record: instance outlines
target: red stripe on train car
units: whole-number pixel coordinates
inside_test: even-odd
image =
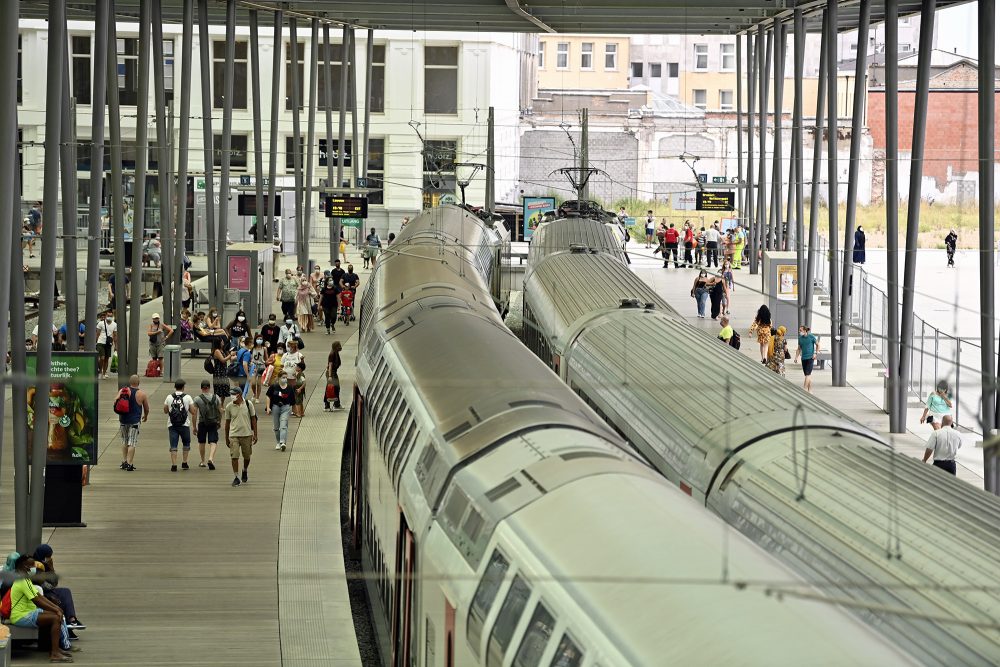
[[[682,481],[680,483],[680,489],[685,493],[690,496],[692,495],[692,488],[688,485]]]

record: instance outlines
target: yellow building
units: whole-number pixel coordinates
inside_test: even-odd
[[[538,88],[543,89],[604,90],[626,90],[629,86],[629,38],[625,36],[545,34],[539,36],[537,60],[538,68]]]

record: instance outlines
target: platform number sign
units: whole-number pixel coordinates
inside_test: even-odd
[[[727,178],[724,176],[716,176],[712,177],[712,183],[715,184],[724,184],[727,182]]]

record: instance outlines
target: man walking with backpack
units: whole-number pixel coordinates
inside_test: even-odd
[[[120,425],[120,434],[122,442],[122,461],[120,468],[127,471],[135,471],[134,460],[135,449],[138,442],[139,428],[140,422],[147,422],[150,409],[149,399],[145,392],[139,389],[140,379],[138,375],[132,375],[129,380],[129,385],[121,388],[114,404],[114,412],[119,415]]]
[[[208,380],[201,380],[201,394],[194,398],[195,416],[195,428],[199,448],[200,460],[199,467],[206,467],[210,470],[215,470],[214,459],[218,444],[219,430],[221,422],[222,403],[212,390],[212,383]],[[208,457],[206,462],[206,443],[208,447]]]
[[[163,412],[168,415],[168,432],[171,463],[171,472],[177,472],[177,456],[178,440],[182,443],[183,450],[182,457],[182,469],[189,469],[188,461],[191,443],[191,433],[192,417],[196,415],[193,398],[184,392],[185,382],[182,378],[174,382],[174,392],[166,397],[163,408]]]

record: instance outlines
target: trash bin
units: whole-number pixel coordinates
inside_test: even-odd
[[[164,359],[163,378],[164,382],[175,382],[181,375],[181,345],[166,345],[164,348]]]

